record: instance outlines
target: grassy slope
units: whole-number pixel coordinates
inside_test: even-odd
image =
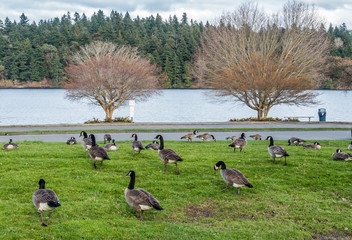
[[[268,141],[250,141],[242,153],[231,149],[226,141],[208,142],[165,141],[166,148],[173,148],[185,160],[180,164],[180,175],[176,175],[175,164],[168,164],[169,173],[164,173],[164,168],[156,151],[143,151],[138,155],[133,157],[129,142],[118,142],[120,149],[116,152],[110,152],[111,161],[105,161],[101,170],[95,170],[91,160],[80,145],[68,146],[64,143],[18,142],[20,149],[12,151],[0,150],[0,238],[15,239],[133,239],[254,239],[306,239],[323,236],[342,237],[352,238],[352,182],[352,162],[337,162],[331,160],[331,155],[338,147],[346,151],[349,141],[319,141],[323,148],[320,152],[287,145],[286,141],[274,141],[285,147],[289,153],[288,166],[284,167],[282,161],[274,165],[267,151]],[[144,222],[138,221],[136,212],[127,205],[124,198],[124,190],[129,182],[129,177],[125,176],[129,170],[136,170],[136,188],[144,188],[158,198],[165,211],[150,210],[144,213]],[[51,188],[58,194],[62,206],[54,211],[51,222],[47,228],[40,226],[40,218],[31,201],[32,194],[38,187],[39,178],[45,178],[47,188]],[[243,188],[239,196],[234,195],[234,188],[221,192],[225,185],[219,173],[213,174],[213,164],[222,159],[229,168],[237,168],[253,183],[254,189]]]

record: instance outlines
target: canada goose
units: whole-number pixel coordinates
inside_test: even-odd
[[[134,154],[136,150],[139,154],[141,152],[139,151],[146,149],[142,146],[144,145],[139,141],[138,140],[137,134],[133,133],[135,134],[132,134],[131,138],[132,138],[136,139],[131,143],[132,151],[133,149],[133,154]]]
[[[334,160],[338,160],[351,161],[352,159],[352,154],[347,153],[343,152],[339,149],[337,149],[335,153],[332,154],[332,159]]]
[[[236,136],[230,136],[225,139],[227,140],[231,140],[233,141],[239,138]]]
[[[160,205],[159,201],[154,197],[147,191],[143,189],[134,189],[135,181],[135,172],[133,171],[129,171],[126,176],[130,176],[130,182],[128,186],[125,190],[125,199],[129,206],[136,209],[136,210],[140,215],[140,221],[143,221],[143,213],[145,210],[149,210],[153,208],[157,210],[163,210],[163,209]]]
[[[214,137],[215,136],[208,133],[203,133],[205,134],[197,135],[196,137],[203,140],[204,141],[209,139],[212,138],[212,140],[216,142],[216,138]]]
[[[115,151],[119,149],[120,148],[116,145],[115,140],[116,139],[112,139],[112,143],[109,143],[104,146],[104,149],[107,151]]]
[[[288,141],[288,145],[289,145],[293,144],[297,146],[303,143],[304,141],[305,143],[305,140],[295,137],[291,137]]]
[[[87,151],[89,151],[90,147],[91,149],[92,144],[92,140],[89,138],[88,137],[87,133],[85,131],[81,131],[80,136],[80,137],[84,136],[83,137],[81,144],[83,148]]]
[[[249,136],[255,140],[261,140],[262,136],[260,134],[254,134],[256,135],[251,135]]]
[[[96,165],[96,161],[100,161],[100,169],[102,166],[102,164],[104,160],[110,160],[110,158],[107,153],[104,149],[105,148],[99,147],[96,143],[95,135],[91,134],[88,136],[90,137],[92,141],[92,145],[90,149],[89,148],[89,153],[90,157],[94,160],[94,167],[97,168]]]
[[[52,213],[56,207],[60,207],[62,205],[59,203],[59,199],[53,190],[49,189],[45,189],[45,181],[42,179],[40,179],[39,184],[39,189],[34,192],[32,197],[32,201],[34,205],[37,209],[41,216],[41,225],[43,226],[47,226],[43,219],[43,212],[46,211],[50,211],[49,216],[48,223],[49,223]]]
[[[8,143],[3,146],[3,150],[18,149],[18,145],[17,144],[12,142],[12,139],[10,139],[9,142],[10,143]]]
[[[265,139],[268,140],[270,140],[270,143],[268,147],[268,151],[271,156],[272,156],[273,160],[274,164],[275,163],[275,159],[278,158],[285,157],[285,161],[284,165],[287,166],[286,157],[289,156],[289,155],[286,150],[282,147],[278,145],[274,145],[274,142],[273,137],[269,136]]]
[[[160,158],[163,162],[165,166],[165,171],[167,171],[167,164],[170,163],[175,163],[177,170],[177,175],[179,175],[179,169],[177,163],[178,162],[183,161],[183,160],[174,150],[170,149],[164,149],[164,141],[162,136],[160,135],[158,135],[154,138],[160,140],[160,146],[158,150],[158,153]]]
[[[158,150],[160,145],[159,144],[155,139],[153,142],[146,145],[145,148],[145,149],[154,150]]]
[[[229,145],[227,146],[232,147],[234,148],[234,152],[236,148],[240,149],[240,153],[241,152],[243,148],[247,145],[247,141],[245,139],[245,135],[243,132],[240,137],[241,138],[236,139]]]
[[[196,130],[194,130],[193,133],[190,133],[185,135],[180,138],[183,139],[187,139],[189,141],[193,141],[191,140],[197,136],[195,135],[199,132]]]
[[[68,139],[66,143],[68,144],[66,145],[72,145],[77,144],[77,142],[75,138],[74,137],[70,137],[72,138]]]
[[[104,137],[104,144],[106,144],[106,142],[109,142],[109,144],[112,139],[111,135],[109,134],[105,134]]]
[[[352,140],[348,147],[348,150],[352,150]]]
[[[305,148],[310,149],[314,149],[318,150],[321,149],[321,145],[317,142],[312,143],[314,144],[303,144],[302,146]]]
[[[231,185],[238,189],[238,193],[234,193],[235,195],[240,194],[240,188],[244,186],[246,186],[253,189],[253,185],[249,183],[248,179],[238,170],[234,169],[227,169],[225,163],[222,161],[220,161],[215,164],[214,169],[214,175],[219,168],[221,165],[220,173],[222,177],[226,184],[226,188],[225,188],[221,191],[227,190],[230,185]]]

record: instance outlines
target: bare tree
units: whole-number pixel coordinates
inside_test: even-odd
[[[322,23],[313,7],[294,1],[290,1],[284,5],[283,12],[269,16],[258,9],[257,5],[250,3],[243,4],[233,13],[224,14],[217,25],[208,29],[203,36],[200,49],[197,54],[193,70],[194,76],[199,79],[200,86],[216,89],[217,96],[232,96],[252,109],[257,111],[258,118],[266,118],[270,109],[274,106],[280,104],[289,104],[302,105],[315,103],[315,94],[308,90],[315,88],[320,77],[320,69],[326,59],[328,44],[325,32],[322,28]]]
[[[69,81],[66,85],[67,92],[66,97],[73,100],[89,99],[91,103],[101,106],[106,114],[106,121],[111,121],[114,110],[120,107],[126,100],[133,99],[143,99],[150,96],[155,93],[161,82],[164,76],[160,73],[158,68],[147,60],[140,56],[136,48],[125,46],[119,47],[113,43],[97,41],[85,46],[72,57],[72,62],[69,66],[65,68]]]

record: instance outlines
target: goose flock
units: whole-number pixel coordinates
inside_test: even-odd
[[[130,181],[124,193],[127,204],[136,210],[139,215],[140,221],[143,221],[143,212],[150,209],[163,210],[158,200],[150,193],[143,189],[135,189],[135,183],[136,175],[135,171],[131,170],[125,175],[130,177]],[[94,133],[89,135],[84,131],[80,131],[80,137],[83,137],[81,143],[84,150],[88,152],[89,156],[93,161],[94,168],[97,169],[96,162],[100,162],[100,170],[104,160],[111,160],[107,152],[110,151],[117,151],[119,148],[110,134],[104,134],[104,147],[100,147],[97,143]],[[44,179],[39,179],[39,189],[34,192],[32,198],[33,203],[41,217],[41,225],[46,227],[54,210],[61,205],[58,197],[54,191],[50,189],[46,189]],[[138,139],[137,133],[133,133],[131,137],[135,139],[131,142],[132,154],[139,153],[144,149],[157,150],[160,159],[164,165],[166,173],[168,163],[175,164],[176,168],[176,175],[180,174],[178,163],[185,160],[173,150],[164,148],[164,140],[163,136],[159,134],[154,138],[155,140],[144,147]],[[220,174],[226,185],[221,191],[225,191],[231,186],[238,190],[234,194],[239,196],[241,187],[253,188],[253,186],[247,178],[239,170],[231,168],[227,168],[224,161],[218,161],[214,166],[214,175],[220,168]],[[285,158],[284,164],[286,167],[287,163],[286,158],[290,156],[286,150],[282,146],[274,144],[274,139],[271,135],[265,139],[269,141],[268,152],[275,164],[277,158]],[[235,149],[240,149],[240,153],[247,145],[245,133],[241,133],[240,137],[234,136],[228,137],[227,140],[232,140],[232,144],[227,145]],[[295,137],[291,137],[288,141],[288,145],[301,146],[306,149],[313,149],[317,150],[321,149],[321,145],[317,142],[309,144],[303,144],[305,140]],[[217,141],[213,134],[206,133],[197,135],[198,131],[194,131],[181,137],[181,139],[186,139],[191,142],[194,137],[204,141],[209,140]],[[336,161],[352,161],[352,154],[343,152],[339,148],[332,155],[332,159]],[[4,150],[18,149],[18,145],[11,140],[3,146]],[[72,137],[66,141],[67,145],[74,145],[77,144],[76,138]],[[49,217],[47,223],[44,222],[43,212],[49,212]],[[255,140],[261,140],[262,136],[258,134],[249,136]],[[347,149],[352,151],[352,141]]]

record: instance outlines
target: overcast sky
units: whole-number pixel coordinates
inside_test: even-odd
[[[0,18],[3,22],[6,17],[13,21],[19,22],[19,16],[23,13],[29,18],[30,22],[51,19],[57,17],[61,18],[65,13],[70,12],[72,17],[75,12],[84,13],[89,18],[100,9],[103,10],[105,15],[109,15],[112,9],[123,14],[128,11],[134,19],[137,15],[142,18],[159,13],[165,21],[171,15],[175,15],[180,19],[185,11],[190,19],[206,22],[207,20],[211,23],[224,12],[231,11],[245,1],[237,0],[29,0],[0,0]],[[303,2],[315,5],[319,12],[325,19],[327,24],[331,23],[336,26],[346,23],[348,29],[352,29],[352,0],[303,0]],[[259,7],[270,13],[279,11],[286,1],[282,0],[257,0]]]

